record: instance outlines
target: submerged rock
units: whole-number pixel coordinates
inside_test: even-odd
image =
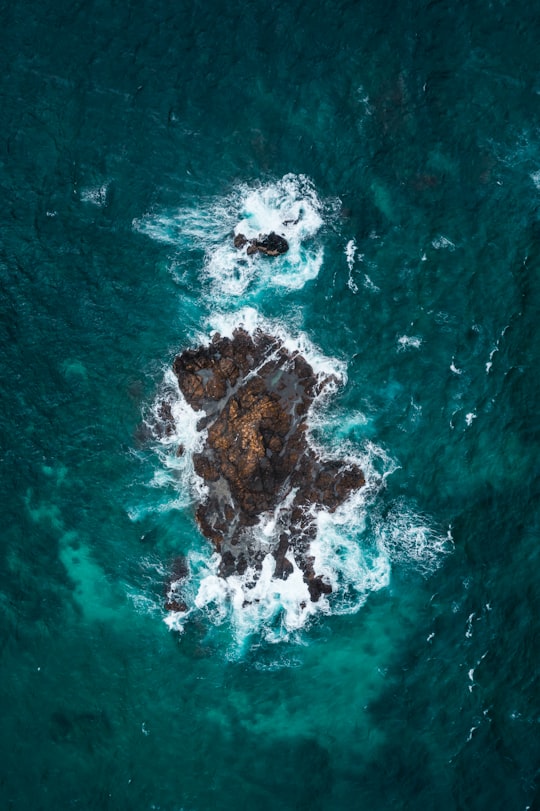
[[[252,335],[238,328],[231,339],[216,334],[210,345],[186,350],[175,359],[173,368],[183,395],[192,408],[202,413],[198,428],[207,428],[207,438],[202,451],[194,455],[194,469],[208,487],[207,498],[197,508],[196,516],[200,529],[221,555],[220,575],[244,574],[248,566],[260,571],[265,556],[271,552],[275,560],[274,577],[286,579],[294,570],[292,558],[301,569],[313,602],[332,589],[315,570],[308,546],[317,533],[313,507],[334,511],[355,490],[365,485],[363,473],[355,464],[320,458],[307,441],[307,415],[314,398],[334,379],[330,377],[320,380],[302,354],[288,351],[279,339],[260,330]]]
[[[247,245],[247,254],[252,255],[256,253],[262,253],[269,256],[276,256],[286,253],[289,248],[288,242],[284,237],[273,232],[267,235],[260,235],[258,239],[253,239],[249,240],[241,233],[236,235],[234,239],[234,245],[237,249],[241,249]]]

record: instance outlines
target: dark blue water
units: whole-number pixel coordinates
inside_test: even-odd
[[[186,811],[261,809],[533,809],[540,803],[538,538],[540,158],[538,15],[526,2],[417,3],[256,3],[242,9],[223,3],[76,3],[69,6],[17,1],[2,8],[1,91],[2,467],[1,570],[2,716],[0,806],[7,809],[120,809]],[[174,354],[241,323],[262,324],[302,349],[313,363],[342,374],[339,390],[312,417],[313,442],[360,461],[370,482],[383,482],[320,526],[317,552],[335,586],[333,595],[302,614],[299,597],[267,582],[257,611],[245,611],[234,597],[243,584],[216,585],[211,548],[196,527],[190,458],[177,458],[175,442],[152,441],[144,427],[169,380]],[[302,210],[287,257],[243,266],[230,247],[231,232],[243,218],[255,232]],[[184,623],[164,610],[166,583],[180,554],[191,562],[190,613]],[[196,443],[192,424],[178,399],[178,436]]]

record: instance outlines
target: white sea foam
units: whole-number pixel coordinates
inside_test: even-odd
[[[474,726],[474,725],[470,728],[469,733],[467,738],[467,742],[470,742],[472,738],[474,733],[479,727],[480,726]]]
[[[308,589],[293,554],[289,553],[287,557],[293,568],[292,572],[286,580],[274,579],[275,560],[269,553],[263,561],[261,572],[257,573],[249,570],[242,576],[235,575],[225,579],[210,575],[202,580],[196,599],[197,608],[205,608],[213,603],[220,603],[221,615],[229,614],[237,640],[241,642],[253,633],[263,630],[264,636],[270,641],[277,641],[302,628],[309,616],[315,613],[316,607],[310,600]]]
[[[380,288],[376,285],[374,283],[368,274],[364,274],[364,287],[370,291],[373,292],[380,292]]]
[[[509,325],[506,325],[501,332],[499,337],[496,342],[494,347],[490,353],[489,357],[489,361],[485,365],[486,373],[489,374],[492,368],[493,364],[493,359],[496,353],[500,351],[500,344],[507,330]]]
[[[538,170],[530,174],[531,179],[536,189],[540,191],[540,170]]]
[[[403,335],[398,338],[399,350],[402,351],[408,349],[419,349],[422,343],[422,338],[418,336],[411,336]]]
[[[352,270],[354,265],[355,257],[357,250],[357,246],[355,240],[351,238],[348,242],[345,249],[346,260],[350,273]]]
[[[166,506],[160,505],[159,509],[183,508],[191,504],[194,498],[203,499],[207,491],[204,481],[195,473],[193,465],[193,454],[202,450],[207,434],[206,430],[197,430],[197,423],[202,415],[191,408],[180,391],[176,377],[171,369],[165,369],[162,385],[151,410],[145,421],[151,431],[163,421],[160,412],[163,402],[170,407],[174,424],[168,432],[162,432],[158,439],[158,454],[161,464],[155,471],[149,486],[160,488],[175,488],[176,498],[167,502]],[[182,452],[178,453],[179,447]]]
[[[242,234],[249,240],[273,231],[284,236],[289,244],[289,252],[269,262],[259,255],[248,256],[234,247],[231,238],[227,238],[218,250],[212,250],[207,253],[205,269],[213,288],[226,296],[240,296],[256,280],[258,288],[272,286],[299,289],[309,280],[316,278],[323,263],[323,247],[305,247],[304,242],[313,238],[322,226],[322,205],[312,184],[303,176],[287,175],[280,181],[253,189],[242,188],[241,219],[234,228],[234,234]]]
[[[442,235],[440,235],[432,241],[432,245],[436,250],[445,249],[452,251],[455,250],[455,244],[449,239]]]
[[[345,248],[345,255],[349,272],[347,284],[352,293],[354,294],[358,293],[358,286],[353,278],[353,272],[357,251],[357,246],[355,240],[351,238],[348,242]],[[358,256],[359,261],[363,261],[363,254]]]
[[[373,509],[373,534],[388,553],[392,562],[406,565],[411,563],[415,569],[425,574],[429,574],[437,568],[442,557],[452,549],[452,538],[450,530],[444,535],[434,529],[429,518],[415,511],[413,507],[403,499],[398,499],[390,510],[383,515],[377,516],[377,505]]]
[[[100,186],[88,187],[82,189],[80,195],[81,201],[100,207],[104,207],[107,203],[109,184],[105,183]]]
[[[463,370],[457,367],[456,368],[454,356],[452,360],[450,367],[449,367],[452,372],[457,375],[461,375]]]
[[[356,492],[333,513],[321,509],[317,515],[317,536],[311,545],[310,552],[315,557],[315,569],[332,587],[332,596],[322,598],[325,602],[323,609],[331,613],[351,613],[357,611],[371,592],[387,586],[390,578],[390,559],[383,545],[376,538],[374,544],[366,542],[366,505],[369,500],[369,490]]]

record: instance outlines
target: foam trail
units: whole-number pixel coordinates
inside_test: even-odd
[[[422,338],[418,336],[411,336],[403,335],[398,338],[398,351],[402,351],[408,349],[419,349],[422,343]]]
[[[345,253],[349,274],[347,283],[350,290],[355,295],[358,291],[358,285],[354,282],[352,274],[357,250],[356,240],[352,239],[346,244]]]

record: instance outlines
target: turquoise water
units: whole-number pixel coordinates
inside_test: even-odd
[[[195,811],[241,809],[533,809],[539,804],[538,599],[539,485],[538,481],[540,158],[538,19],[533,5],[477,2],[459,8],[441,3],[256,3],[242,11],[224,3],[85,4],[13,3],[2,14],[2,398],[2,670],[1,807],[8,809],[150,809]],[[148,439],[143,427],[164,387],[175,354],[210,334],[212,327],[259,318],[343,374],[343,385],[313,419],[313,438],[329,452],[346,450],[385,485],[320,536],[342,587],[297,629],[258,616],[246,624],[228,600],[194,604],[212,560],[193,518],[193,481],[170,447]],[[246,268],[229,261],[229,234],[242,218],[269,218],[297,203],[314,216],[287,259]],[[164,607],[167,580],[180,553],[199,566],[192,583],[192,613],[181,631],[168,629]]]

